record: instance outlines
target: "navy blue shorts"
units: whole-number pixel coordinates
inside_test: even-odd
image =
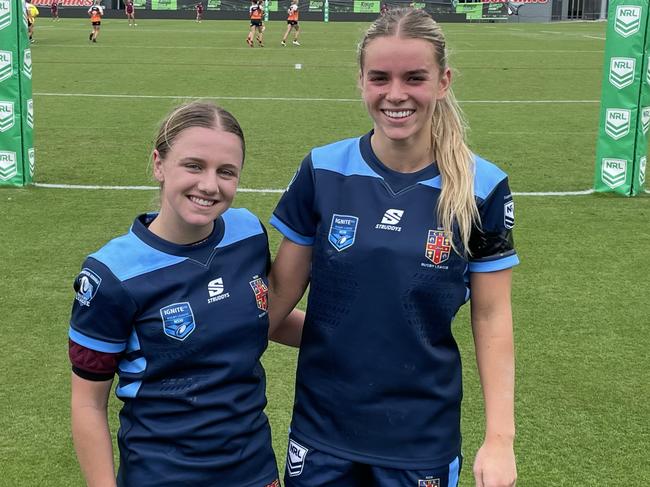
[[[457,457],[447,465],[433,467],[428,469],[406,470],[376,466],[343,459],[315,449],[301,441],[298,441],[290,436],[289,442],[284,480],[285,487],[439,487],[457,487],[461,463],[461,459]]]

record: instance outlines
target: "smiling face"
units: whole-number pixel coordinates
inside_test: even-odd
[[[447,68],[441,69],[436,58],[433,45],[424,39],[403,38],[396,36],[385,36],[376,38],[367,43],[364,49],[363,60],[360,75],[360,85],[367,110],[374,122],[375,135],[385,144],[422,144],[428,148],[431,144],[431,133],[432,117],[437,101],[445,96],[451,82],[451,71]]]
[[[230,207],[236,192],[242,168],[244,153],[241,139],[235,134],[217,128],[191,127],[181,131],[174,139],[169,150],[163,159],[157,149],[153,154],[153,170],[155,178],[161,183],[161,207],[159,215],[151,225],[150,229],[156,234],[167,240],[181,244],[193,243],[209,236],[212,231],[214,220]]]

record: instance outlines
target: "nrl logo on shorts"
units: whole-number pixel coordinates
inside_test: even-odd
[[[627,174],[627,160],[623,159],[619,159],[603,158],[601,161],[601,174],[603,182],[608,186],[613,189],[618,187],[625,183]]]
[[[293,440],[294,439],[290,439],[287,451],[287,458],[286,465],[287,471],[290,477],[299,476],[302,472],[306,456],[309,450]]]
[[[12,0],[0,0],[0,30],[1,30],[10,25],[12,21]]]
[[[34,148],[29,148],[28,151],[29,168],[29,172],[30,178],[33,177],[35,170],[35,153]]]
[[[0,51],[0,82],[1,82],[8,78],[12,76],[13,72],[12,57],[12,51]]]
[[[14,112],[14,103],[6,101],[0,101],[0,132],[4,132],[10,129],[14,126],[15,119]]]
[[[166,306],[160,309],[160,313],[163,323],[163,332],[169,337],[183,342],[195,329],[196,325],[192,309],[189,302],[181,302]]]
[[[32,75],[32,65],[31,50],[27,48],[24,52],[23,63],[23,72],[27,78],[31,79]]]
[[[439,230],[429,230],[425,250],[425,255],[428,260],[437,265],[443,263],[449,259],[452,247],[449,239],[443,231]]]
[[[30,128],[34,128],[33,104],[33,99],[28,99],[26,104],[27,106],[27,123]]]
[[[615,87],[619,89],[625,88],[633,83],[635,73],[636,59],[632,58],[612,58],[610,62],[609,82]]]
[[[0,151],[0,180],[7,181],[11,179],[17,175],[17,160],[15,152],[7,151]]]
[[[630,110],[626,109],[606,109],[606,118],[605,131],[612,139],[617,140],[627,135],[630,131]]]
[[[437,479],[432,479],[418,480],[418,486],[416,487],[440,487],[440,480],[439,478]]]
[[[616,9],[615,31],[623,37],[628,37],[638,32],[640,27],[640,24],[642,7],[638,6],[625,5],[619,5]]]
[[[358,217],[346,215],[333,214],[328,237],[328,240],[335,249],[340,252],[350,247],[354,244],[358,222],[359,221]]]
[[[639,180],[640,186],[643,186],[645,182],[646,176],[646,171],[647,157],[645,156],[640,159]]]

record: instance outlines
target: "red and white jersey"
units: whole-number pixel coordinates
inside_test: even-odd
[[[287,20],[292,21],[298,21],[299,14],[298,9],[298,5],[296,4],[291,4],[287,11],[288,15],[288,16]]]
[[[251,5],[249,8],[249,15],[251,20],[261,20],[263,16],[263,8],[259,5],[254,4],[256,5]]]

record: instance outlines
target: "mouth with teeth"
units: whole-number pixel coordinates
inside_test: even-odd
[[[381,112],[386,116],[391,119],[397,120],[404,119],[415,113],[415,110],[411,109],[393,110],[395,109],[382,109]]]
[[[213,206],[217,203],[216,200],[211,200],[205,199],[189,195],[188,199],[197,205],[203,208],[209,208]]]

